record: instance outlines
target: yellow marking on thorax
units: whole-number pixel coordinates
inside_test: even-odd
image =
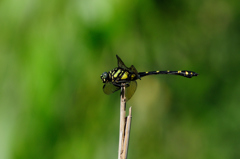
[[[115,73],[114,74],[114,78],[118,78],[117,77],[121,71],[120,69]]]
[[[193,74],[191,71],[191,76]]]
[[[126,72],[122,75],[121,79],[127,79],[128,78],[128,74],[130,73]]]
[[[179,70],[178,73],[181,73],[181,70]]]
[[[144,72],[147,74],[148,74],[148,72]]]
[[[156,73],[159,73],[159,71],[156,71]]]
[[[132,74],[131,76],[131,80],[133,80],[135,76],[135,74]]]
[[[168,69],[167,72],[170,72]]]
[[[185,71],[185,74],[188,75],[188,73],[189,72]]]

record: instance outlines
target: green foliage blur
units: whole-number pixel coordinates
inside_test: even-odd
[[[0,154],[0,159],[112,159],[117,158],[118,145],[119,111],[120,98],[118,92],[108,96],[103,93],[102,88],[103,84],[100,78],[102,72],[109,71],[117,66],[116,54],[118,54],[127,66],[133,65],[140,71],[171,70],[188,70],[198,72],[200,76],[189,79],[180,76],[162,75],[145,77],[138,81],[138,88],[131,100],[127,103],[127,107],[132,106],[132,124],[130,138],[128,159],[240,159],[240,76],[238,72],[240,67],[240,0],[205,0],[201,1],[183,0],[145,0],[54,0],[50,1],[30,0],[1,0],[0,5]]]

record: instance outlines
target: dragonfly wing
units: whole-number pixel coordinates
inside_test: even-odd
[[[129,69],[132,70],[130,71],[136,74],[137,76],[138,74],[138,72],[136,68],[132,65],[131,66]]]
[[[130,100],[133,95],[135,92],[137,88],[137,82],[135,81],[131,81],[128,85],[130,86],[126,87],[125,96],[126,97],[126,101]]]
[[[113,93],[119,90],[121,87],[116,86],[111,83],[112,82],[108,82],[104,84],[103,89],[104,93],[108,95]]]
[[[129,68],[125,66],[125,65],[118,55],[116,55],[118,62],[118,67],[120,68],[124,68],[122,69],[128,70]]]
[[[132,65],[129,69],[130,69],[133,74],[131,75],[133,79],[137,80],[135,79],[141,79],[139,74],[138,73],[137,69]],[[134,76],[134,74],[135,74],[135,75]],[[135,76],[137,77],[134,77]]]

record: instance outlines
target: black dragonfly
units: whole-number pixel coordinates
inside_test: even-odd
[[[184,77],[191,78],[198,75],[197,73],[190,71],[182,70],[184,71],[168,71],[170,70],[164,71],[160,71],[142,72],[138,72],[136,68],[133,65],[130,67],[129,68],[125,66],[125,65],[118,55],[116,55],[118,62],[118,67],[117,67],[112,70],[111,71],[102,73],[101,78],[104,84],[103,89],[104,93],[108,95],[113,93],[121,89],[121,85],[123,82],[126,87],[125,95],[126,97],[126,101],[127,101],[132,97],[135,92],[137,87],[137,83],[136,80],[139,79],[141,80],[142,77],[150,75],[161,74],[168,74],[184,76]]]

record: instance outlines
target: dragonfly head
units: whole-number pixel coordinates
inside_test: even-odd
[[[103,72],[101,76],[101,78],[104,84],[107,80],[108,81],[109,76],[107,72]]]

